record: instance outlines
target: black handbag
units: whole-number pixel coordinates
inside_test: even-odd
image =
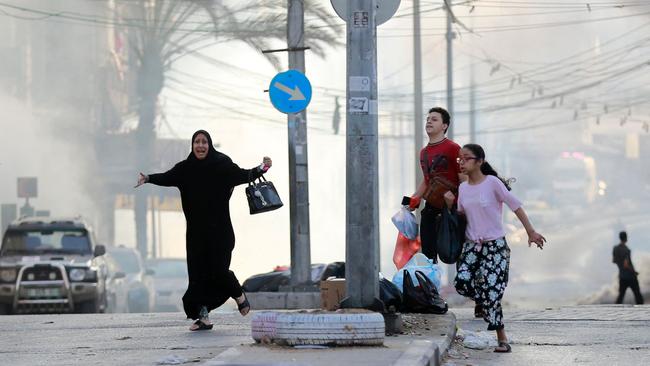
[[[246,187],[245,191],[248,202],[250,213],[251,215],[265,212],[275,210],[283,206],[282,202],[277,191],[272,182],[266,180],[263,175],[262,175],[257,182],[249,180],[248,187]]]
[[[440,295],[432,281],[421,271],[415,271],[415,275],[420,285],[415,287],[408,270],[404,270],[404,276],[403,311],[413,313],[444,314],[448,311],[448,305]]]
[[[436,219],[437,233],[436,247],[437,253],[442,262],[449,264],[455,264],[458,260],[461,254],[465,238],[466,220],[464,216],[456,213],[454,205],[453,212],[443,207],[441,215]]]

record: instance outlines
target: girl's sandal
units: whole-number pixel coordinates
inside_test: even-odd
[[[498,345],[494,350],[495,353],[511,353],[512,350],[510,345],[506,342],[498,342]]]
[[[237,304],[238,308],[239,311],[242,316],[246,316],[250,310],[250,304],[244,292],[242,292],[242,293],[244,297],[244,301],[241,302],[243,303],[239,303]]]
[[[202,321],[199,319],[200,320],[196,320],[190,328],[191,331],[207,330],[211,330],[213,328],[213,324],[207,324]]]

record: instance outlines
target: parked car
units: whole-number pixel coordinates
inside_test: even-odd
[[[154,311],[158,311],[162,312],[167,311],[183,311],[182,298],[187,288],[188,282],[187,265],[185,259],[171,258],[160,258],[156,259],[149,259],[146,263],[148,268],[152,269],[154,273],[153,278],[153,286],[155,290],[154,306],[153,307]]]
[[[143,261],[138,251],[134,249],[121,246],[116,247],[108,247],[106,257],[110,275],[109,280],[109,286],[111,311],[116,312],[127,312],[138,313],[151,312],[154,301],[153,276],[153,271],[145,268]]]
[[[242,286],[245,292],[277,292],[281,286],[289,285],[291,276],[291,272],[290,267],[276,267],[273,271],[266,273],[254,275],[245,280]],[[345,262],[334,262],[329,264],[311,264],[311,282],[317,283],[330,277],[345,278]]]
[[[0,314],[23,313],[57,313],[72,312],[89,313],[104,312],[107,304],[106,291],[106,266],[104,258],[105,247],[96,243],[92,230],[80,217],[59,219],[38,217],[19,219],[10,224],[4,234],[0,251]]]
[[[106,312],[113,313],[124,312],[128,312],[128,294],[129,286],[126,278],[126,274],[121,268],[117,262],[113,257],[106,255],[105,258],[107,269],[106,283],[107,301],[107,307]]]

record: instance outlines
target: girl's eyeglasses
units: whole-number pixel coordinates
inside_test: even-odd
[[[469,160],[477,160],[477,158],[476,157],[472,157],[460,158],[460,157],[456,159],[456,160],[458,164],[463,164]]]

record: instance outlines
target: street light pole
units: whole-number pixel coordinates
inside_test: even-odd
[[[346,93],[347,97],[346,150],[346,282],[347,297],[342,301],[342,308],[367,308],[379,311],[383,310],[383,305],[379,299],[378,271],[379,267],[379,234],[378,157],[377,57],[376,44],[376,0],[348,0],[347,5],[347,70]]]
[[[453,120],[454,116],[453,84],[453,40],[455,37],[452,28],[453,19],[451,9],[451,0],[445,0],[445,4],[447,16],[446,36],[447,46],[447,110]],[[448,138],[453,140],[454,130],[454,123],[453,122],[448,127],[447,136]]]
[[[290,240],[291,262],[291,285],[294,291],[301,286],[311,282],[310,233],[308,176],[307,121],[306,110],[296,113],[288,113],[289,172],[290,200]],[[305,74],[304,39],[304,9],[303,0],[288,0],[288,15],[287,34],[289,61],[289,68]]]
[[[453,42],[455,35],[452,30],[453,16],[451,9],[451,0],[445,0],[445,4],[447,16],[446,38],[447,44],[447,110],[451,118],[451,123],[448,128],[447,133],[447,137],[451,140],[453,140],[454,134],[454,104],[453,81]],[[456,265],[448,265],[448,283],[452,286],[456,271]]]
[[[423,142],[423,108],[422,85],[422,73],[420,19],[420,0],[413,0],[413,27],[414,71],[414,142],[415,180],[415,189],[417,189],[419,183],[422,178],[419,157]]]

